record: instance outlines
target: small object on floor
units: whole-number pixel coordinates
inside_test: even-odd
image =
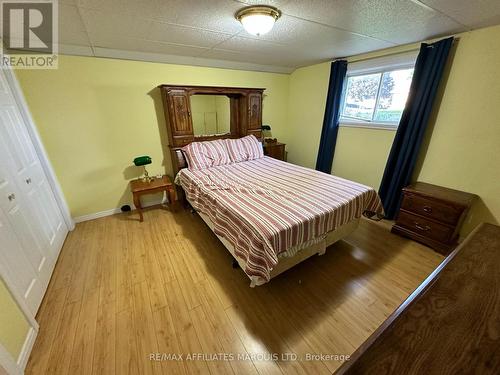
[[[121,211],[124,212],[129,212],[131,211],[131,207],[128,205],[124,205],[121,207]]]
[[[130,181],[131,193],[132,191],[134,204],[139,214],[140,220],[143,223],[143,219],[142,206],[140,200],[141,195],[153,194],[161,192],[166,192],[168,197],[170,207],[172,211],[175,211],[176,195],[174,186],[167,175],[160,178],[151,178],[150,181],[145,181],[141,179],[138,179]]]

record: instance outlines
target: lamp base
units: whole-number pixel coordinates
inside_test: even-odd
[[[149,183],[150,182],[154,180],[154,177],[150,177],[146,168],[144,168],[144,176],[142,177],[142,181],[145,182]]]

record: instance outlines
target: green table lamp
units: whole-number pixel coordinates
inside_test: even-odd
[[[134,165],[139,166],[144,166],[144,177],[141,179],[146,182],[150,182],[152,179],[149,175],[147,170],[145,166],[151,164],[152,160],[150,156],[138,156],[140,157],[136,157],[133,161]]]

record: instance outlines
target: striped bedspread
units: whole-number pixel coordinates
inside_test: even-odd
[[[214,225],[216,234],[225,238],[234,246],[236,256],[245,261],[247,266],[244,270],[251,279],[260,282],[269,280],[271,271],[278,261],[278,255],[292,248],[320,237],[346,223],[361,216],[364,211],[382,212],[381,202],[376,192],[371,188],[358,183],[267,157],[259,159],[193,171],[183,168],[176,177],[176,183],[181,185],[194,208],[209,216]]]

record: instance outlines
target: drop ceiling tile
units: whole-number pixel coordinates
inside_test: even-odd
[[[59,43],[64,44],[71,45],[84,46],[88,46],[90,45],[90,41],[88,36],[86,32],[84,31],[75,31],[68,30],[64,31],[60,31],[59,34]]]
[[[294,0],[290,0],[282,5],[282,11],[286,14],[305,19],[340,28],[357,33],[367,35],[373,35],[388,32],[396,28],[402,29],[405,25],[412,24],[424,24],[430,19],[440,14],[409,0],[315,0],[306,1]]]
[[[103,48],[130,51],[163,54],[189,56],[197,56],[207,51],[207,48],[177,45],[129,37],[118,35],[111,35],[96,37],[91,35],[93,42],[93,46]]]
[[[411,22],[404,27],[397,26],[390,30],[385,30],[381,32],[374,33],[373,36],[393,42],[397,44],[404,44],[416,42],[429,39],[434,37],[466,31],[466,27],[454,21],[446,16],[440,15],[417,24]]]
[[[194,46],[178,45],[148,40],[138,40],[136,50],[142,52],[157,53],[170,55],[191,56],[199,56],[208,50],[208,48],[196,47]]]
[[[273,28],[269,33],[259,37],[254,36],[245,32],[239,34],[238,36],[255,39],[263,40],[297,46],[311,45],[328,46],[341,43],[351,43],[362,42],[363,45],[369,44],[375,47],[383,48],[392,46],[394,43],[388,42],[374,38],[356,34],[350,32],[324,25],[284,15],[278,20]]]
[[[106,13],[101,11],[83,8],[80,8],[80,10],[84,23],[89,35],[96,36],[119,35],[138,38],[146,38],[152,23],[152,21],[130,15]]]
[[[211,47],[216,45],[231,37],[231,34],[227,34],[180,26],[159,22],[153,21],[149,30],[146,36],[146,39],[179,44],[183,44],[202,47]]]
[[[423,3],[448,15],[459,22],[473,28],[483,27],[500,24],[500,0],[434,0],[419,0]]]
[[[63,4],[59,4],[59,14],[58,21],[60,30],[84,31],[86,30],[84,26],[83,21],[76,6],[69,5]]]
[[[80,8],[99,10],[110,14],[119,15],[119,14],[132,15],[136,17],[147,18],[152,18],[157,15],[160,9],[160,5],[165,1],[159,0],[75,0]]]
[[[272,31],[260,38],[252,36],[246,33],[239,34],[237,38],[234,38],[216,47],[220,48],[233,49],[238,50],[238,44],[240,49],[247,48],[248,43],[242,39],[249,39],[258,40],[262,43],[263,49],[267,48],[265,43],[280,41],[279,45],[285,45],[294,50],[306,60],[317,59],[323,60],[325,59],[344,56],[349,56],[353,54],[390,47],[396,45],[394,43],[363,36],[355,34],[323,25],[285,16],[278,21]],[[269,44],[269,49],[273,48],[273,44]],[[278,48],[278,53],[283,53]]]
[[[81,17],[76,6],[74,6],[63,4],[59,4],[59,43],[65,44],[82,45],[89,45],[89,40]]]
[[[278,53],[285,48],[285,45],[263,40],[256,39],[250,38],[246,38],[238,36],[233,37],[219,44],[216,48],[241,52],[252,53]]]
[[[259,54],[246,52],[218,49],[212,49],[199,56],[199,57],[219,60],[223,60],[256,64],[265,65],[271,65],[283,67],[294,67],[302,61],[299,59],[292,60],[284,56],[264,54]]]
[[[212,0],[208,1],[192,0],[171,0],[161,2],[159,12],[153,18],[166,22],[182,25],[184,25],[232,34],[239,33],[242,29],[242,25],[233,17],[238,9],[242,8],[242,4],[229,0]]]

